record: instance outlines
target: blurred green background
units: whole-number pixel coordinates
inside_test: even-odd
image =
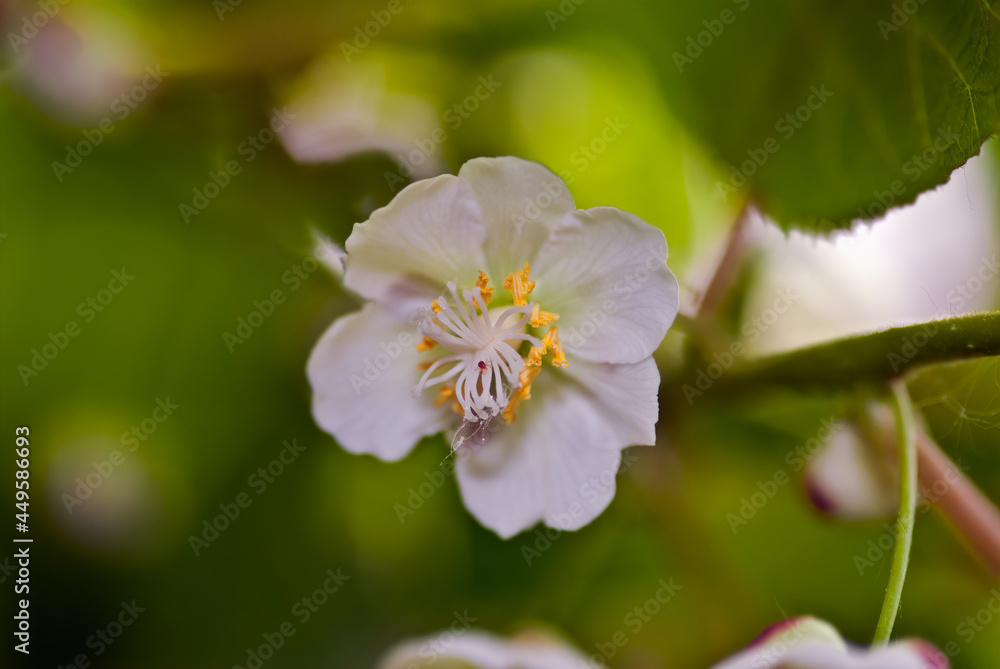
[[[673,330],[664,345],[659,446],[635,449],[612,506],[586,529],[547,540],[533,530],[504,543],[464,510],[451,475],[402,523],[395,510],[441,470],[448,447],[442,438],[426,439],[402,462],[389,464],[343,452],[311,419],[304,361],[322,330],[358,305],[323,268],[299,279],[295,272],[311,249],[313,227],[343,244],[351,228],[398,191],[395,157],[444,128],[428,162],[452,172],[472,156],[512,154],[541,161],[566,178],[579,206],[614,205],[663,228],[687,297],[746,196],[720,200],[716,186],[744,150],[759,145],[776,119],[825,75],[840,85],[825,119],[788,140],[752,192],[788,225],[831,227],[883,189],[926,137],[895,128],[892,109],[911,109],[910,90],[935,86],[929,63],[920,77],[889,76],[899,53],[868,61],[884,45],[920,61],[925,46],[904,32],[884,39],[875,22],[892,14],[892,3],[735,3],[483,2],[403,0],[363,47],[358,31],[390,10],[387,2],[70,2],[0,4],[6,34],[0,105],[0,284],[3,428],[12,446],[14,425],[31,428],[32,667],[68,666],[82,653],[97,667],[246,667],[247,652],[289,620],[296,629],[265,667],[372,667],[385,649],[405,638],[446,628],[466,610],[478,627],[508,633],[527,623],[549,624],[589,655],[623,629],[630,642],[608,663],[617,668],[704,667],[745,645],[764,626],[787,615],[813,614],[828,619],[854,642],[870,640],[888,573],[888,555],[860,575],[854,561],[885,533],[882,520],[849,525],[827,522],[809,509],[797,477],[734,535],[725,517],[786,463],[784,455],[816,434],[823,418],[843,415],[853,397],[792,394],[712,398],[689,405],[670,381],[684,337]],[[998,666],[997,617],[969,637],[960,626],[990,603],[996,583],[933,512],[918,519],[913,561],[896,633],[957,645],[954,667]],[[994,359],[925,370],[910,387],[936,438],[993,500],[1000,499],[1000,364]],[[958,4],[973,17],[956,23],[929,2],[908,25],[947,52],[962,32],[988,31],[974,68],[981,78],[956,89],[953,74],[937,82],[961,102],[928,96],[923,129],[951,118],[962,139],[937,156],[914,188],[939,184],[997,129],[997,2]],[[340,137],[318,162],[300,163],[282,140],[248,151],[245,145],[287,104],[298,110],[302,143],[330,136],[306,123],[316,107],[374,147],[403,147],[385,153],[348,151]],[[671,56],[726,9],[737,17],[682,73]],[[223,338],[276,288],[288,297],[244,342],[230,349]],[[636,632],[624,619],[671,578],[684,589]],[[351,577],[306,623],[291,611],[322,584],[328,569]],[[197,554],[190,539],[243,492],[253,501]],[[110,646],[87,642],[133,600],[143,611]],[[196,216],[182,212],[231,160],[240,168]],[[251,477],[278,457],[286,440],[305,449],[265,487]],[[18,370],[52,340],[66,343],[36,376]],[[99,485],[70,512],[64,498],[100,468]],[[157,65],[165,75],[136,100],[133,88]],[[732,298],[733,323],[740,322],[740,296],[753,286],[750,272]],[[116,271],[135,276],[119,294],[104,292]],[[500,84],[468,110],[482,76]],[[41,11],[50,17],[28,38],[23,20]],[[70,172],[68,151],[89,141],[92,148]],[[596,151],[610,122],[623,129]],[[78,336],[58,337],[70,320],[80,325]],[[177,407],[160,423],[157,401]],[[0,474],[12,481],[13,461],[5,457]],[[843,143],[829,136],[837,123],[845,127]],[[6,603],[13,576],[0,573]],[[124,442],[134,425],[146,440]],[[985,305],[1000,306],[995,287]]]

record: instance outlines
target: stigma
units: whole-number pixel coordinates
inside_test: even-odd
[[[515,410],[520,402],[530,398],[531,384],[540,371],[541,356],[551,351],[553,365],[563,367],[567,365],[558,336],[558,329],[552,325],[541,339],[528,332],[529,328],[543,327],[558,319],[558,314],[542,311],[538,304],[526,299],[536,285],[529,278],[530,267],[526,261],[523,269],[508,275],[501,284],[510,294],[512,305],[489,308],[494,291],[485,272],[479,271],[473,289],[459,290],[455,282],[447,283],[448,296],[442,295],[433,300],[428,308],[420,311],[417,329],[423,340],[415,347],[422,352],[441,346],[447,353],[435,359],[423,361],[420,366],[424,373],[413,390],[414,397],[420,395],[425,388],[441,384],[435,404],[439,406],[450,400],[452,408],[462,416],[464,423],[484,423],[500,415],[508,425],[516,419]],[[526,348],[524,355],[518,351]]]
[[[459,291],[453,281],[447,285],[451,300],[441,296],[432,302],[440,311],[433,308],[423,313],[416,329],[425,339],[418,346],[422,348],[433,342],[450,352],[431,363],[414,389],[415,394],[420,394],[424,388],[454,380],[454,397],[461,408],[464,420],[474,422],[489,420],[500,414],[508,404],[510,389],[520,387],[519,375],[526,364],[516,348],[525,340],[534,346],[541,345],[540,340],[524,331],[531,318],[531,306],[513,306],[491,313],[480,289]]]

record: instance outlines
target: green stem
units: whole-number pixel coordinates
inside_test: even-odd
[[[736,365],[715,384],[730,392],[759,391],[762,386],[785,386],[800,391],[807,389],[847,389],[861,385],[877,384],[895,378],[919,366],[979,357],[1000,355],[1000,310],[944,319],[916,325],[892,328],[870,334],[833,341]]]
[[[886,593],[872,645],[880,646],[888,643],[899,607],[908,565],[914,527],[917,492],[917,441],[914,411],[904,381],[897,379],[891,383],[893,402],[897,425],[897,445],[900,480],[900,508],[898,520],[899,529]]]

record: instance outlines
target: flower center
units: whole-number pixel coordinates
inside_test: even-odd
[[[541,339],[527,332],[528,327],[541,328],[558,319],[558,314],[542,311],[537,303],[527,301],[527,296],[534,290],[535,282],[529,280],[530,265],[526,262],[523,270],[509,274],[502,282],[503,288],[510,292],[513,304],[490,311],[488,307],[494,292],[485,273],[480,270],[474,289],[458,290],[454,282],[447,283],[450,299],[440,296],[432,302],[429,309],[422,310],[417,328],[424,340],[415,347],[420,351],[428,351],[439,345],[450,353],[422,362],[420,366],[425,372],[413,391],[416,397],[427,387],[441,384],[435,404],[439,406],[452,399],[452,408],[468,423],[488,421],[499,415],[509,424],[515,420],[514,410],[521,401],[530,398],[531,383],[541,370],[542,356],[551,350],[551,364],[562,367],[567,366],[556,326],[551,326]],[[530,344],[530,350],[523,358],[519,351],[525,341]]]

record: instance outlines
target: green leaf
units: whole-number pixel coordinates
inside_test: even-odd
[[[995,0],[960,0],[945,3],[922,0],[868,0],[759,3],[748,0],[714,0],[696,3],[674,3],[661,9],[656,26],[636,22],[635,32],[644,33],[644,40],[657,45],[666,89],[677,114],[725,161],[725,186],[739,185],[745,175],[751,193],[784,227],[823,232],[846,227],[853,218],[878,218],[886,208],[912,202],[918,194],[945,182],[953,170],[978,153],[982,144],[1000,128],[1000,4]]]

